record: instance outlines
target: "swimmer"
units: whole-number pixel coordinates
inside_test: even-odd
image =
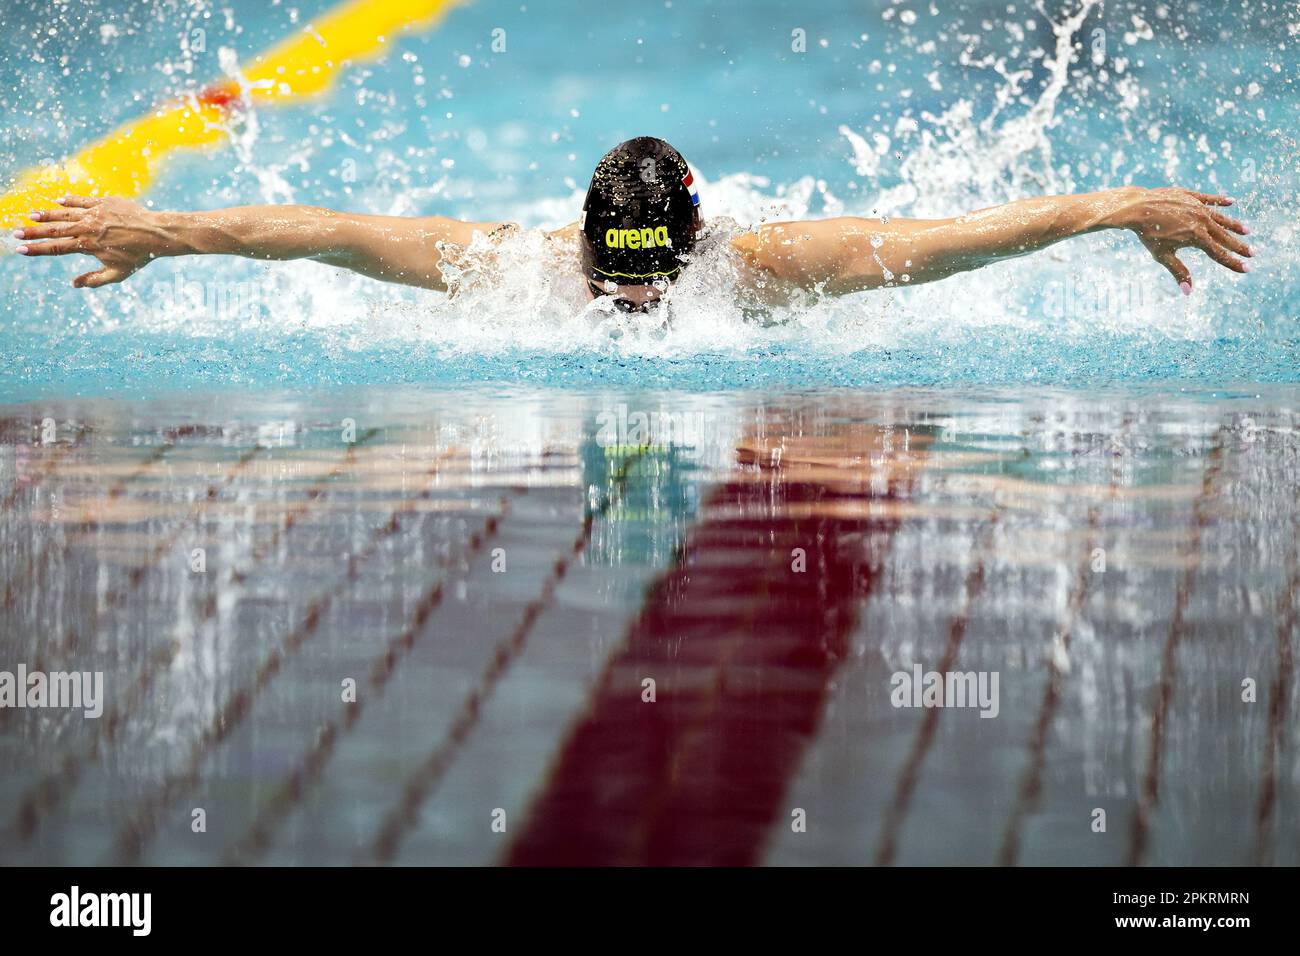
[[[946,219],[840,217],[764,224],[730,240],[753,290],[768,304],[778,304],[799,293],[841,295],[893,285],[929,282],[1037,251],[1067,238],[1119,228],[1133,233],[1187,295],[1192,292],[1192,274],[1177,252],[1197,248],[1225,269],[1248,273],[1247,226],[1219,210],[1233,203],[1228,197],[1180,188],[1123,187],[1085,194],[1028,198]],[[36,224],[15,230],[19,254],[35,257],[82,253],[98,259],[101,267],[74,278],[74,287],[94,288],[120,282],[157,258],[196,254],[226,254],[265,260],[308,259],[352,270],[375,279],[446,291],[443,265],[450,246],[468,246],[476,232],[496,238],[518,227],[513,222],[463,222],[443,217],[394,217],[347,213],[303,205],[258,205],[197,212],[152,211],[121,197],[68,196],[55,208],[28,215]],[[664,140],[641,136],[618,145],[598,161],[578,222],[546,235],[572,248],[572,267],[590,299],[605,297],[625,312],[651,311],[686,267],[703,227],[699,194],[684,158]]]

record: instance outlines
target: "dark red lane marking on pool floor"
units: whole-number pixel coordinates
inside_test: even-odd
[[[757,862],[773,825],[782,817],[780,801],[817,729],[833,677],[845,657],[861,600],[878,578],[880,549],[864,547],[863,535],[892,533],[896,520],[819,515],[817,506],[895,498],[894,482],[884,494],[841,495],[819,481],[786,481],[778,458],[765,480],[728,482],[710,493],[702,512],[706,517],[688,533],[677,563],[653,584],[622,649],[609,661],[585,714],[571,731],[521,831],[507,851],[505,861],[513,865],[748,865]],[[642,679],[655,678],[657,701],[642,702]],[[792,550],[806,550],[807,571],[792,572]]]

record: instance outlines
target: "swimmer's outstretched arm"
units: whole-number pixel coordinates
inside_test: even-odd
[[[755,270],[799,287],[833,294],[932,281],[998,261],[1027,254],[1071,237],[1107,229],[1127,229],[1135,233],[1159,264],[1166,268],[1187,294],[1191,289],[1191,272],[1175,253],[1185,247],[1198,248],[1224,267],[1242,273],[1250,270],[1237,256],[1251,257],[1251,249],[1238,237],[1250,233],[1246,226],[1214,209],[1231,204],[1230,198],[1175,188],[1148,189],[1128,187],[1096,193],[1026,199],[944,220],[873,219],[846,217],[818,221],[769,224],[732,242]]]
[[[154,212],[124,198],[65,197],[59,207],[30,215],[35,224],[16,231],[20,254],[35,256],[81,253],[97,257],[102,267],[74,278],[73,286],[91,288],[119,282],[156,258],[193,254],[224,254],[271,260],[309,259],[349,269],[376,279],[442,290],[446,288],[442,273],[440,243],[468,245],[476,231],[486,233],[503,224],[466,222],[440,217],[393,217],[352,214],[299,205],[250,206],[200,212]]]

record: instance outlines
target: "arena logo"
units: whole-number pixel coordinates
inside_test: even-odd
[[[130,927],[136,937],[148,936],[151,931],[151,893],[82,893],[77,885],[73,885],[68,893],[56,893],[51,898],[50,925],[61,928],[94,927]]]
[[[891,705],[896,708],[912,707],[923,708],[948,707],[980,709],[980,718],[995,718],[999,712],[999,672],[940,672],[936,671],[924,672],[920,664],[915,664],[912,671],[897,671],[891,677]]]
[[[52,672],[48,674],[40,671],[28,672],[24,664],[19,664],[16,672],[0,671],[0,708],[59,708],[82,709],[86,718],[99,718],[103,711],[103,672]]]
[[[608,229],[605,234],[605,243],[608,248],[632,249],[660,247],[672,245],[665,225],[653,229],[649,228],[633,229]]]

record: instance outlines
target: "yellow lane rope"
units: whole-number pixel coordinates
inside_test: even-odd
[[[187,100],[163,104],[146,116],[122,126],[59,163],[22,171],[0,199],[0,227],[11,228],[30,211],[49,207],[53,200],[69,193],[138,196],[148,188],[164,159],[175,150],[215,145],[227,138],[230,114],[248,96],[252,101],[277,104],[309,97],[327,89],[342,69],[357,62],[382,56],[395,36],[432,27],[458,0],[349,0],[255,59],[242,71],[244,86],[226,78]]]

